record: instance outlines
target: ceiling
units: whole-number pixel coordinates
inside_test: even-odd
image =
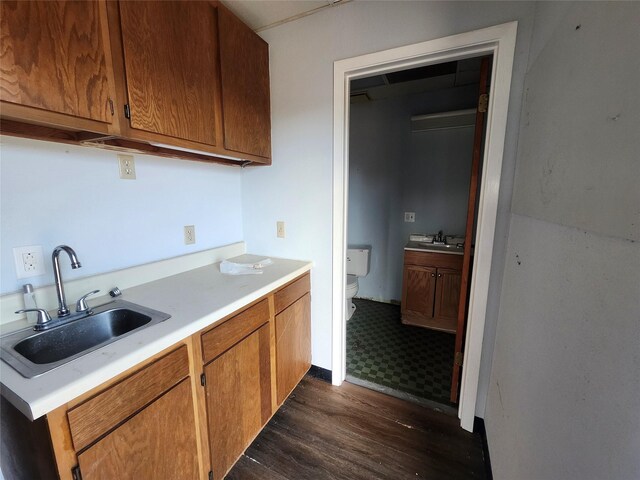
[[[317,12],[330,7],[349,2],[350,0],[223,0],[223,3],[246,24],[255,31],[261,31]]]

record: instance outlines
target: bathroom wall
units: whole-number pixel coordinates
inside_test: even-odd
[[[207,249],[243,240],[241,200],[241,169],[224,166],[135,154],[137,180],[120,180],[116,153],[112,151],[2,136],[0,147],[0,239],[0,259],[1,265],[0,294],[18,291],[23,283],[32,283],[35,287],[54,283],[50,257],[54,246],[68,243],[78,255],[83,267],[72,271],[67,258],[60,257],[64,279],[79,278]],[[42,245],[46,271],[45,275],[17,280],[12,247]],[[184,245],[183,229],[184,225],[196,225],[196,244]]]
[[[640,85],[640,2],[542,2],[537,5],[532,47],[527,70],[510,230],[492,370],[485,419],[494,479],[549,479],[588,480],[640,478],[640,242],[640,163],[639,159]]]
[[[466,87],[388,99],[351,104],[350,117],[348,243],[354,246],[367,245],[372,247],[370,274],[360,280],[358,297],[386,301],[399,301],[401,297],[403,249],[410,233],[433,233],[442,230],[447,234],[463,234],[465,230],[473,137],[473,127],[411,133],[410,117],[414,115],[459,109],[472,108],[477,100],[477,84]],[[416,223],[404,222],[404,212],[416,212]]]

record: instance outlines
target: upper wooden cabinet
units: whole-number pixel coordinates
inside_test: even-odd
[[[216,145],[216,115],[218,72],[216,53],[218,49],[216,10],[207,2],[194,2],[188,6],[181,2],[168,1],[164,2],[123,1],[119,3],[120,19],[128,104],[131,128],[210,145]]]
[[[56,126],[72,125],[107,133],[114,118],[112,111],[115,92],[105,4],[96,2],[52,1],[1,1],[0,53],[0,97],[3,117]]]
[[[264,41],[223,7],[219,12],[220,38],[220,56],[224,126],[224,145],[229,150],[270,158],[271,152],[270,93],[268,44]]]
[[[119,148],[166,156],[232,163],[271,164],[268,45],[217,1],[173,1],[69,2],[55,1],[2,2],[1,62],[0,83],[2,110],[2,133],[41,139]]]

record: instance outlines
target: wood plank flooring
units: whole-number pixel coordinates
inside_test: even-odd
[[[307,375],[225,478],[237,480],[298,480],[347,479],[351,480],[394,479],[486,479],[481,437],[461,429],[457,418],[345,382],[340,388],[318,379]]]

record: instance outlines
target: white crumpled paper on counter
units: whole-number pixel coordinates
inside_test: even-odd
[[[263,274],[263,268],[274,263],[269,257],[256,262],[250,263],[238,263],[225,260],[221,262],[220,267],[221,273],[231,275],[240,275]]]

